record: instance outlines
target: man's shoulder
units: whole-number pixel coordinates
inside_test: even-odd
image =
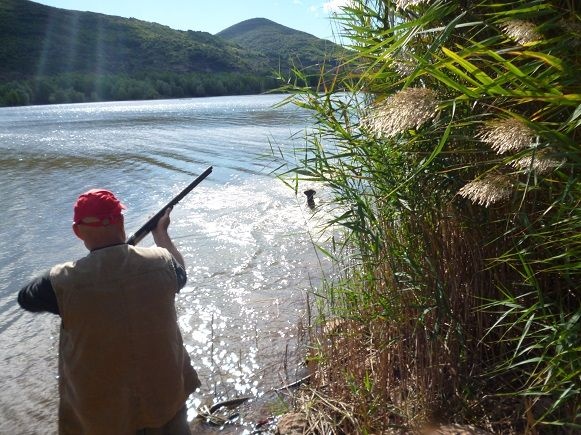
[[[168,271],[172,270],[177,280],[177,291],[184,287],[187,281],[187,274],[185,268],[177,262],[171,253],[165,248],[155,246],[151,247],[139,247],[131,246],[132,251],[144,260],[145,258],[147,263],[152,262],[159,264],[161,260]]]
[[[48,272],[48,276],[51,278],[54,276],[65,274],[69,273],[69,272],[75,268],[77,261],[67,261],[69,262],[60,263],[55,265],[50,268]]]
[[[160,247],[155,246],[149,247],[141,247],[133,246],[129,245],[131,250],[136,253],[144,257],[158,258],[171,259],[172,256],[167,249]]]

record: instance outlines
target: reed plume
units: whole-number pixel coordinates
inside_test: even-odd
[[[541,40],[541,35],[537,32],[536,27],[533,23],[523,20],[511,20],[502,24],[501,27],[507,36],[522,45],[533,43]]]
[[[458,193],[459,195],[485,207],[489,207],[491,205],[505,200],[511,196],[512,192],[512,182],[507,176],[498,174],[486,174],[483,178],[474,180],[470,182],[460,189]]]
[[[513,118],[509,119],[501,119],[489,122],[485,125],[477,136],[481,141],[488,144],[499,154],[503,154],[510,151],[519,151],[532,146],[535,141],[535,132],[521,121]]]
[[[396,7],[400,9],[404,10],[411,6],[417,6],[421,4],[426,3],[429,1],[427,0],[395,0]]]
[[[392,137],[409,129],[414,128],[418,128],[435,116],[437,110],[438,104],[435,92],[430,89],[424,88],[406,88],[375,104],[368,115],[364,117],[362,124],[370,130],[377,137]]]
[[[556,169],[563,164],[566,160],[559,160],[550,156],[552,150],[548,149],[545,149],[530,155],[525,156],[512,161],[511,165],[516,168],[522,170],[530,170],[535,172],[538,174],[546,174]]]

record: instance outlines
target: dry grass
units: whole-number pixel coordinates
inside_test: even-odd
[[[397,261],[389,247],[374,267],[372,283],[344,294],[338,311],[350,315],[324,319],[312,333],[312,348],[309,358],[312,374],[311,389],[303,390],[298,400],[298,406],[307,416],[312,433],[331,434],[376,433],[419,433],[427,427],[452,422],[469,423],[486,430],[505,433],[518,433],[526,423],[518,418],[523,414],[522,403],[513,399],[506,399],[506,409],[499,409],[499,398],[491,400],[467,391],[477,383],[482,386],[479,394],[494,393],[494,387],[486,384],[485,374],[490,360],[498,357],[495,350],[479,342],[491,325],[492,318],[478,309],[495,290],[490,285],[495,279],[506,280],[508,276],[500,276],[486,267],[486,257],[495,255],[494,246],[482,247],[483,236],[480,232],[463,228],[451,208],[444,217],[409,215],[407,233],[415,235],[413,240],[393,239],[388,245],[392,249],[405,243],[418,243],[423,247],[423,257],[414,259],[425,279],[421,285],[405,276],[419,273]],[[386,233],[396,234],[392,228],[386,228]],[[349,282],[366,282],[358,278]]]

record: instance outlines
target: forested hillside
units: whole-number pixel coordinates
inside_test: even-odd
[[[1,0],[0,5],[0,58],[0,79],[30,78],[36,75],[52,75],[72,72],[117,74],[122,73],[133,74],[147,72],[212,72],[255,71],[264,70],[264,65],[253,61],[255,57],[233,45],[204,32],[178,31],[159,24],[88,12],[73,11],[55,8],[24,0]]]
[[[224,39],[238,44],[245,49],[256,51],[263,55],[270,69],[279,70],[284,73],[294,67],[307,70],[318,71],[323,59],[333,64],[333,59],[340,57],[343,49],[339,46],[329,41],[321,39],[309,34],[295,30],[263,18],[256,18],[241,22],[216,34]]]
[[[299,41],[305,41],[304,51],[309,63],[321,63],[328,56],[320,49],[313,51],[314,41],[321,41],[321,46],[333,44],[291,29],[269,22],[285,32],[284,38],[290,45],[279,44],[277,53],[269,48],[263,49],[259,44],[252,48],[238,41],[197,31],[178,31],[162,25],[134,19],[54,8],[25,0],[0,0],[0,105],[40,104],[89,101],[164,98],[259,93],[279,86],[274,76],[281,58],[290,59],[289,53],[299,53],[301,49]],[[264,40],[277,40],[271,31]],[[289,75],[288,67],[281,73]]]

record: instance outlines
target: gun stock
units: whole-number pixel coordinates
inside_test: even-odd
[[[157,224],[159,220],[164,214],[167,209],[171,208],[177,204],[191,191],[213,171],[213,167],[209,167],[191,183],[162,208],[141,227],[127,239],[126,243],[132,245],[137,245]]]

